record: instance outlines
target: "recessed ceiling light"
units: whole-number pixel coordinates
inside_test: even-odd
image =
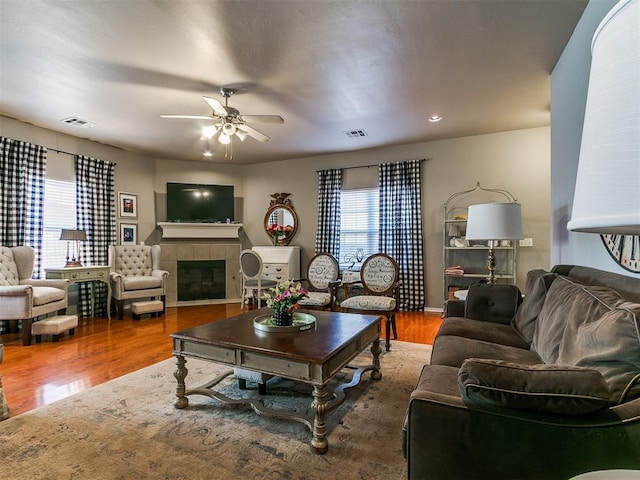
[[[428,118],[429,122],[436,123],[434,122],[439,122],[444,118],[438,115],[433,115]]]
[[[213,155],[213,153],[209,151],[205,151],[203,154],[204,157],[212,157]]]

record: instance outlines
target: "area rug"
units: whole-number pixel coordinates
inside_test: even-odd
[[[359,385],[348,390],[345,402],[327,415],[329,451],[323,455],[312,454],[309,445],[312,434],[302,423],[258,415],[246,406],[226,405],[204,396],[190,396],[188,408],[181,410],[175,409],[175,359],[169,359],[46,406],[0,422],[0,479],[258,479],[265,480],[368,479],[393,480],[406,478],[406,463],[401,452],[401,428],[409,397],[424,364],[428,362],[431,346],[394,341],[390,352],[384,352],[381,357],[382,380],[374,381],[365,373]],[[287,408],[310,414],[311,388],[300,383],[276,378],[268,382],[264,403],[274,408]],[[199,386],[229,368],[225,366],[187,358],[187,389]],[[232,375],[218,386],[227,396],[259,396],[255,386],[241,391]],[[366,350],[353,363],[365,364],[370,362],[370,352]],[[351,370],[345,369],[340,375],[342,380],[350,378]]]

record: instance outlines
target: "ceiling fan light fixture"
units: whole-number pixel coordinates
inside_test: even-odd
[[[224,134],[228,136],[230,136],[236,133],[237,128],[236,127],[233,123],[228,122],[223,125],[222,129]]]
[[[228,145],[229,144],[231,140],[229,136],[226,134],[225,133],[221,133],[218,139],[219,142],[224,145]]]
[[[207,139],[211,139],[214,136],[218,129],[216,126],[210,125],[212,126],[206,126],[202,128],[202,136]]]

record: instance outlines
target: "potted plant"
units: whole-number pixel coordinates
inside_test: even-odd
[[[307,296],[307,291],[303,289],[300,283],[296,283],[291,280],[287,280],[277,285],[268,292],[263,295],[268,307],[273,309],[273,313],[272,317],[276,326],[289,326],[293,324],[293,314],[299,307],[299,301]]]

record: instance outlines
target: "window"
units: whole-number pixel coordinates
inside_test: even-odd
[[[346,190],[342,190],[341,197],[340,263],[349,263],[356,260],[357,249],[361,249],[365,258],[378,251],[379,221],[379,191],[377,187]]]
[[[40,279],[45,277],[44,268],[56,268],[64,266],[67,254],[67,247],[66,242],[60,240],[61,229],[76,229],[76,187],[75,182],[45,179],[44,211],[43,218],[43,233],[42,270],[40,274]]]

